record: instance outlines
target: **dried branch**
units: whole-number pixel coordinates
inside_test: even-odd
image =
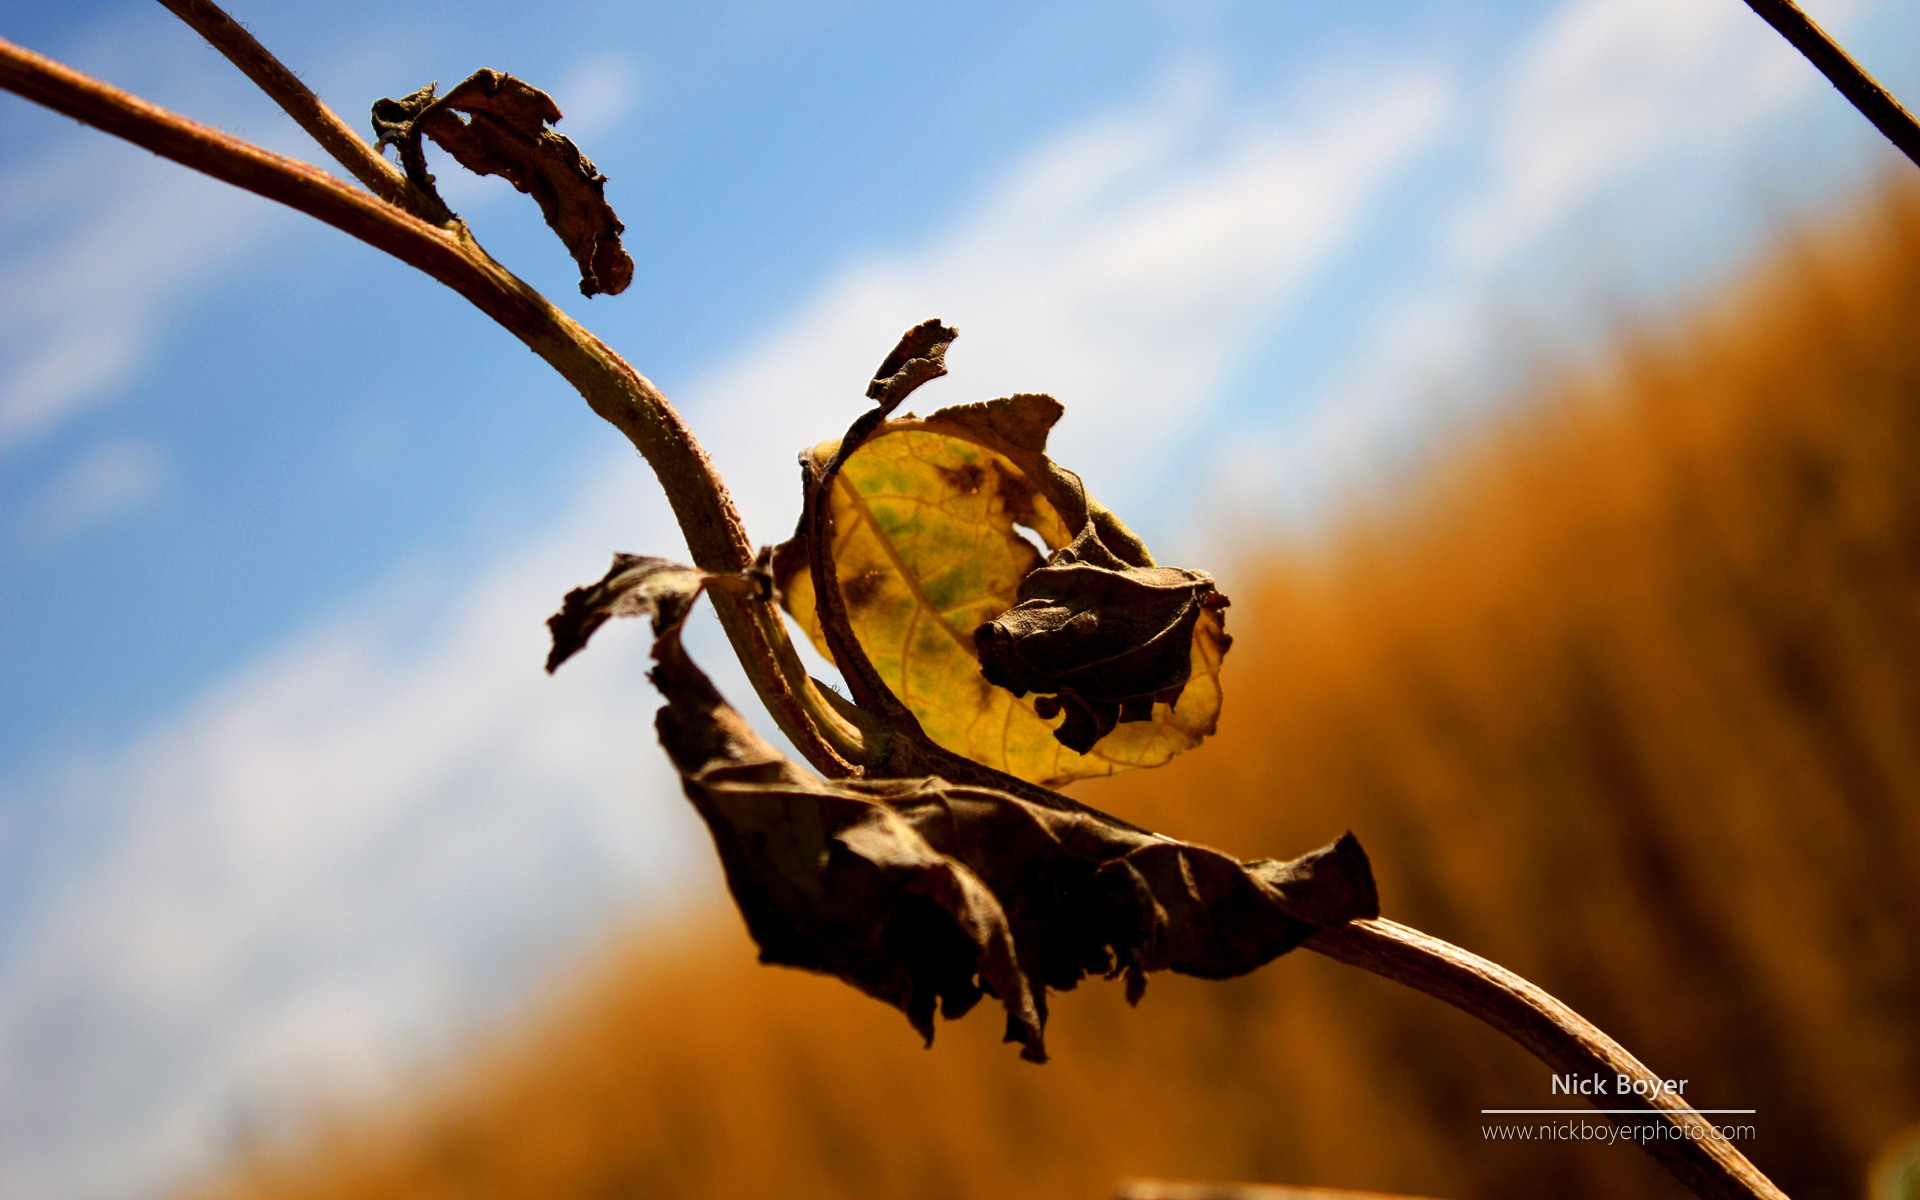
[[[1649,1096],[1608,1096],[1609,1105],[1643,1107],[1648,1115],[1608,1114],[1609,1121],[1637,1131],[1636,1142],[1697,1195],[1710,1200],[1787,1200],[1784,1194],[1728,1142],[1714,1135],[1712,1124],[1677,1096],[1666,1093],[1655,1075],[1610,1037],[1547,992],[1503,967],[1441,940],[1388,920],[1367,918],[1320,931],[1303,947],[1348,965],[1359,967],[1447,1002],[1510,1037],[1557,1073],[1628,1075],[1648,1086]]]
[[[1920,166],[1920,122],[1860,65],[1793,0],[1746,0],[1748,6],[1809,60],[1850,103],[1915,164]]]
[[[168,9],[204,37],[274,101],[331,156],[382,199],[434,224],[443,224],[453,217],[439,200],[420,191],[233,18],[211,0],[159,0]]]
[[[278,155],[181,116],[0,38],[0,87],[227,183],[287,205],[393,255],[453,289],[536,352],[581,393],[593,410],[629,438],[659,478],[697,565],[711,572],[742,572],[752,564],[755,550],[726,488],[690,429],[653,384],[551,302],[487,255],[463,229],[431,225],[312,166]],[[717,598],[716,611],[760,697],[784,732],[816,768],[832,776],[849,775],[862,754],[861,734],[820,695],[797,658],[777,610],[763,599],[728,594]]]
[[[698,566],[709,573],[744,574],[754,565],[751,544],[726,489],[691,432],[655,386],[545,298],[494,261],[459,227],[441,228],[316,170],[187,119],[0,39],[0,87],[204,173],[299,210],[417,267],[462,295],[544,358],[639,449],[662,483]],[[1314,932],[1306,947],[1446,1000],[1515,1040],[1556,1070],[1620,1071],[1649,1082],[1655,1078],[1623,1049],[1550,995],[1492,963],[1389,921],[1360,920]],[[830,777],[851,775],[865,750],[860,731],[828,704],[802,671],[775,609],[747,588],[715,592],[717,613],[763,703],[806,757]],[[1648,1113],[1682,1136],[1642,1140],[1643,1146],[1703,1198],[1780,1198],[1782,1194],[1724,1141],[1697,1139],[1707,1122],[1676,1097],[1658,1095],[1646,1101]]]

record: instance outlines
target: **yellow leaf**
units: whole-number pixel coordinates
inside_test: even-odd
[[[1150,719],[1121,723],[1083,755],[1059,743],[1053,732],[1063,717],[1041,718],[1034,695],[1019,697],[986,681],[981,672],[973,631],[1013,607],[1021,580],[1044,560],[1036,540],[1050,552],[1070,543],[1090,504],[1062,488],[1065,475],[1039,452],[1059,406],[1048,398],[1026,396],[887,422],[849,458],[834,482],[830,500],[836,542],[831,552],[854,632],[880,677],[913,713],[934,743],[1024,780],[1051,785],[1164,763],[1214,731],[1221,703],[1219,668],[1228,642],[1218,610],[1206,610],[1195,625],[1190,678],[1175,704],[1155,703]],[[784,605],[823,653],[831,654],[820,631],[804,555],[789,555],[779,581]],[[1060,510],[1079,499],[1072,523]],[[823,461],[835,451],[830,443],[814,451]]]

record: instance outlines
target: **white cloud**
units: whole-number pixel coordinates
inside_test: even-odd
[[[30,256],[0,265],[0,328],[6,331],[4,366],[0,366],[0,450],[32,438],[107,397],[133,377],[171,317],[195,292],[239,266],[261,245],[269,225],[269,208],[263,201],[192,175],[169,163],[100,141],[78,173],[65,158],[52,158],[23,169],[20,189],[58,194],[40,227],[20,242],[37,247]]]
[[[641,92],[640,78],[635,64],[628,57],[601,51],[583,60],[575,66],[558,87],[551,89],[551,94],[566,98],[561,131],[589,150],[596,141],[615,130],[634,110]]]
[[[1483,199],[1460,214],[1451,234],[1452,250],[1471,267],[1491,264],[1564,219],[1603,187],[1661,157],[1682,149],[1726,147],[1771,117],[1787,102],[1825,84],[1796,52],[1742,5],[1704,0],[1581,0],[1562,6],[1524,48],[1504,90],[1494,136],[1496,180]],[[1833,28],[1843,28],[1864,0],[1833,0],[1809,6]]]
[[[1470,295],[1410,290],[1380,302],[1354,341],[1360,351],[1298,418],[1282,428],[1245,427],[1223,445],[1208,476],[1215,481],[1216,499],[1233,517],[1221,524],[1236,541],[1206,546],[1209,556],[1227,556],[1245,549],[1250,532],[1282,526],[1297,536],[1358,497],[1377,491],[1401,460],[1440,425],[1446,398],[1470,374],[1475,354],[1486,350]]]
[[[647,895],[659,900],[710,868],[652,741],[636,631],[618,631],[551,681],[539,673],[543,618],[565,587],[597,575],[612,548],[671,552],[680,542],[629,454],[596,467],[567,520],[468,579],[399,583],[235,679],[119,755],[0,786],[1,808],[81,813],[121,833],[37,907],[0,969],[0,1189],[22,1197],[108,1196],[144,1187],[213,1154],[232,1113],[319,1088],[365,1089],[466,1026],[480,998],[503,998],[531,974],[510,955],[602,923]],[[1128,493],[1155,440],[1206,404],[1252,332],[1273,319],[1364,224],[1373,199],[1438,135],[1450,98],[1439,82],[1419,74],[1362,81],[1347,96],[1303,96],[1212,135],[1211,91],[1189,71],[1129,110],[1042,147],[954,231],[931,245],[851,270],[695,390],[689,407],[762,539],[784,535],[795,512],[796,449],[845,427],[871,369],[907,325],[938,313],[966,330],[933,404],[1044,387],[1070,403],[1060,442],[1109,494]],[[745,695],[736,673],[715,671],[731,695]]]
[[[1496,87],[1486,129],[1471,131],[1462,144],[1491,147],[1483,172],[1439,223],[1432,268],[1424,282],[1399,284],[1375,303],[1352,337],[1346,366],[1286,424],[1242,429],[1217,464],[1220,502],[1243,514],[1304,532],[1349,497],[1377,492],[1442,431],[1479,412],[1505,381],[1492,373],[1517,357],[1491,321],[1490,298],[1502,292],[1510,305],[1544,298],[1563,305],[1572,289],[1563,278],[1542,287],[1513,277],[1515,265],[1548,262],[1543,245],[1591,240],[1593,206],[1604,196],[1655,194],[1659,178],[1695,191],[1736,173],[1729,168],[1793,104],[1805,102],[1828,88],[1808,64],[1744,6],[1707,0],[1572,0],[1553,11],[1521,46]],[[1699,237],[1687,214],[1653,207],[1637,208],[1630,234],[1653,247]],[[1829,29],[1842,33],[1881,0],[1831,0],[1809,6]],[[1545,336],[1558,312],[1528,309],[1535,333]],[[1751,203],[1755,197],[1734,195],[1728,204]]]
[[[550,956],[645,899],[664,902],[689,865],[678,852],[697,836],[653,747],[638,639],[617,637],[552,680],[541,673],[545,615],[567,582],[595,572],[624,524],[616,514],[650,507],[651,497],[625,461],[581,500],[568,528],[479,577],[404,580],[230,682],[111,762],[76,765],[7,787],[9,810],[75,805],[119,834],[94,862],[75,869],[4,970],[0,1015],[0,1187],[8,1195],[113,1196],[151,1184],[155,1169],[194,1162],[222,1135],[232,1116],[391,1081],[397,1067],[453,1043],[448,1021],[468,1021],[515,993],[531,946]]]
[[[59,539],[133,510],[154,500],[167,486],[171,473],[168,461],[158,447],[148,442],[129,439],[114,439],[93,446],[59,475],[28,509],[23,532],[28,538]]]
[[[1148,467],[1163,445],[1209,405],[1257,331],[1278,318],[1361,231],[1385,187],[1438,138],[1452,97],[1436,77],[1414,71],[1352,87],[1353,98],[1295,96],[1285,121],[1266,111],[1221,135],[1202,136],[1210,87],[1189,68],[1173,74],[1147,103],[1118,120],[1099,121],[1034,155],[956,232],[922,251],[856,268],[703,395],[726,396],[726,411],[697,413],[729,478],[748,480],[742,502],[756,530],[783,536],[792,519],[795,448],[835,434],[858,410],[862,382],[902,330],[929,316],[941,316],[964,335],[948,357],[952,375],[920,394],[923,408],[1021,391],[1050,391],[1068,406],[1052,445],[1109,502],[1120,506],[1150,483]]]
[[[0,234],[20,252],[0,261],[0,454],[13,450],[122,392],[148,363],[155,347],[198,297],[259,259],[277,233],[305,228],[304,220],[265,200],[221,184],[90,128],[31,112],[37,135],[21,142],[41,148],[31,156],[9,154],[0,168]],[[165,98],[168,106],[272,150],[336,170],[295,125],[211,50],[164,11],[139,9],[114,13],[65,50],[67,60],[140,95]],[[310,66],[309,74],[339,85],[335,94],[356,95],[371,91],[391,51],[361,44]],[[604,111],[621,100],[610,67],[584,73]]]

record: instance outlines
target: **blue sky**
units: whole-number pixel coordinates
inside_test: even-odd
[[[639,635],[621,631],[552,680],[540,674],[542,622],[566,588],[599,575],[609,551],[679,552],[663,501],[631,450],[535,359],[451,294],[331,230],[0,96],[0,1063],[0,1197],[143,1195],[216,1157],[234,1125],[394,1089],[616,928],[662,917],[714,887],[699,835],[651,746]],[[796,449],[844,428],[872,366],[908,324],[938,314],[963,331],[937,402],[1047,389],[1069,406],[1055,448],[1170,559],[1232,572],[1222,513],[1242,536],[1306,536],[1492,406],[1528,361],[1598,347],[1623,318],[1673,312],[1792,220],[1811,218],[1898,165],[1872,132],[1735,0],[1282,4],[1192,0],[963,6],[580,3],[536,19],[529,5],[424,3],[236,6],[235,12],[354,122],[374,99],[494,65],[551,90],[629,227],[637,281],[625,296],[584,300],[530,201],[443,164],[445,192],[496,255],[578,315],[679,401],[733,483],[756,537],[776,541],[793,522]],[[0,34],[282,152],[320,161],[294,128],[158,5],[0,1]],[[1813,3],[1897,92],[1920,90],[1919,22],[1890,0]]]

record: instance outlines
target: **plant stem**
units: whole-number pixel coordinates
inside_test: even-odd
[[[537,353],[581,393],[596,413],[627,435],[659,478],[697,566],[716,573],[743,571],[753,563],[753,547],[723,482],[682,418],[653,384],[550,301],[495,261],[458,225],[447,229],[422,220],[305,163],[288,159],[166,110],[0,38],[0,87],[228,183],[287,205],[392,255],[452,288]],[[716,595],[716,612],[758,694],[787,737],[816,768],[835,777],[853,773],[863,746],[857,730],[828,706],[800,666],[778,612],[771,603],[746,595]]]
[[[1746,0],[1747,5],[1808,59],[1849,102],[1916,165],[1920,165],[1920,124],[1904,106],[1863,68],[1793,0]]]
[[[380,198],[437,225],[453,218],[441,203],[414,187],[400,170],[393,166],[223,9],[208,0],[158,0],[161,4],[200,34],[237,67],[337,161]]]
[[[1698,1196],[1714,1200],[1787,1200],[1783,1193],[1728,1142],[1714,1135],[1712,1124],[1677,1095],[1666,1094],[1656,1076],[1614,1040],[1549,993],[1503,967],[1439,939],[1388,920],[1372,918],[1320,931],[1304,947],[1347,965],[1356,966],[1449,1003],[1511,1038],[1557,1073],[1633,1077],[1651,1094],[1607,1097],[1609,1107],[1641,1107],[1658,1125],[1632,1114],[1606,1114],[1616,1125],[1641,1132],[1634,1140]]]
[[[544,358],[641,451],[665,490],[698,567],[711,572],[740,572],[751,564],[754,550],[723,483],[684,421],[652,383],[553,304],[487,255],[460,225],[439,227],[304,163],[287,159],[180,116],[0,39],[0,87],[226,182],[297,209],[415,266],[462,295]],[[1650,1083],[1658,1080],[1618,1044],[1542,990],[1491,962],[1390,921],[1367,920],[1319,932],[1306,947],[1445,1000],[1515,1040],[1557,1071],[1624,1073]],[[715,589],[716,611],[763,703],[809,761],[829,776],[853,775],[864,749],[859,731],[830,707],[802,671],[776,609],[749,595]],[[1783,1194],[1724,1141],[1689,1139],[1708,1131],[1708,1123],[1677,1097],[1659,1095],[1645,1101],[1646,1110],[1682,1136],[1641,1141],[1641,1145],[1699,1195],[1714,1200],[1784,1200]]]

